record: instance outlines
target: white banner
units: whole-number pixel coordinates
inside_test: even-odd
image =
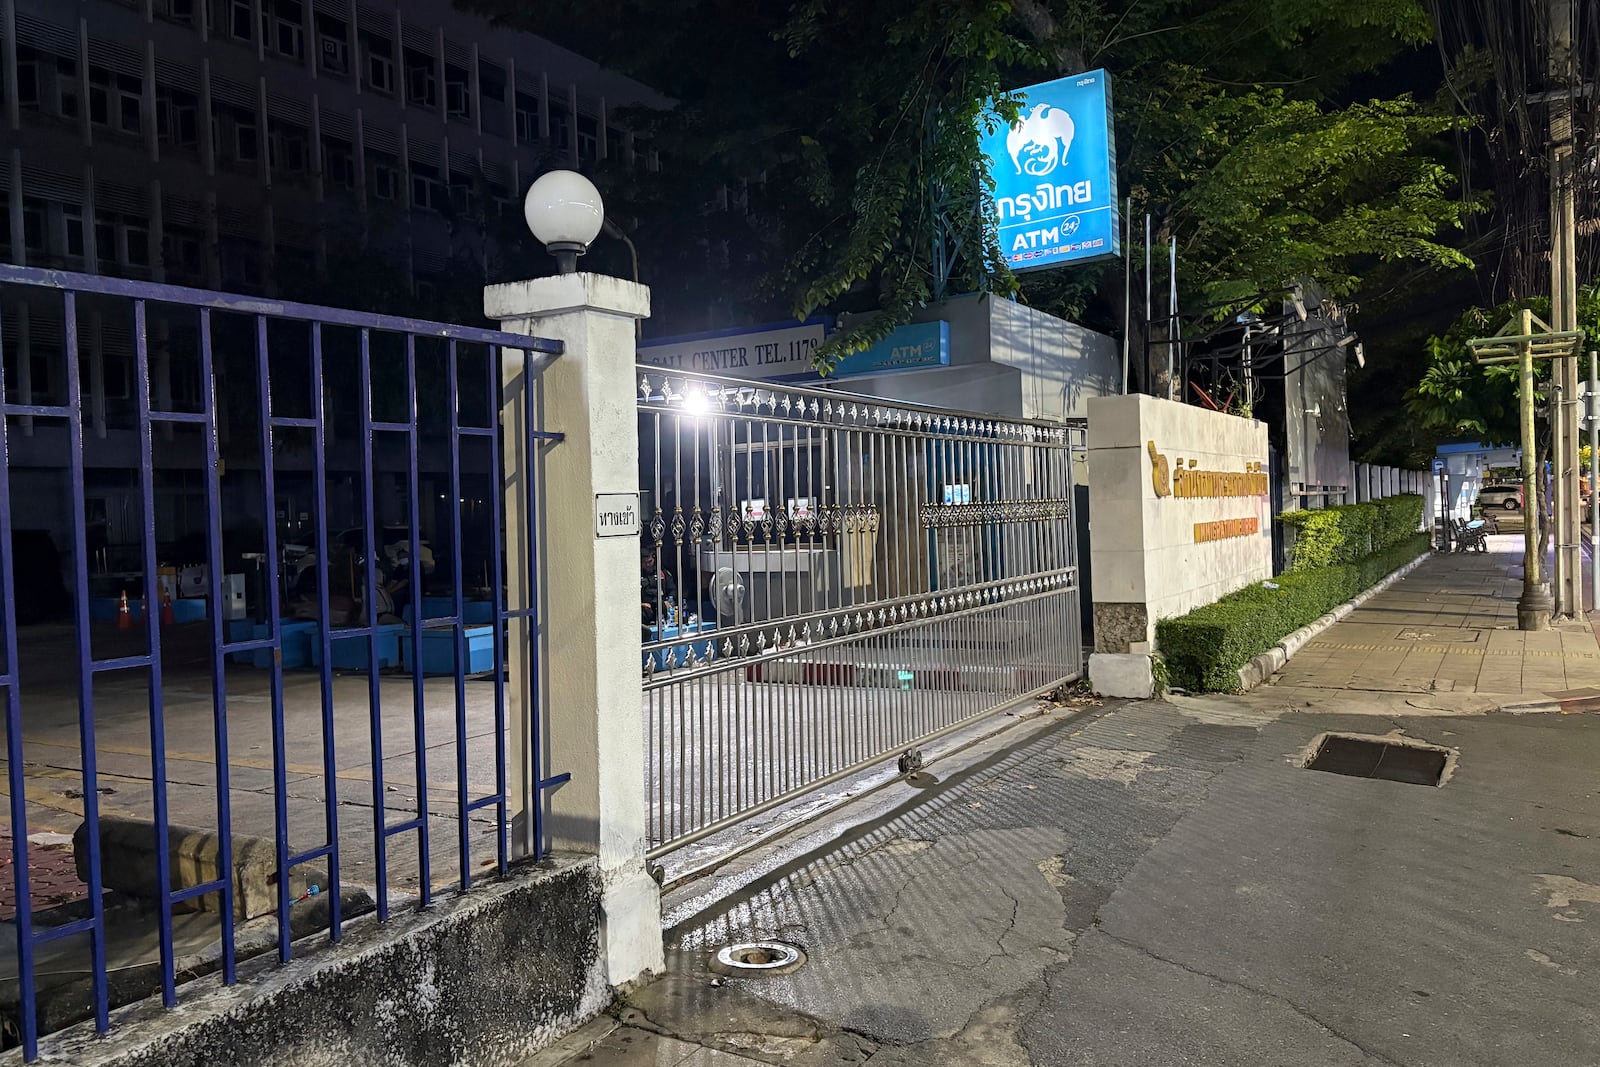
[[[717,335],[705,335],[643,343],[638,351],[638,362],[679,370],[701,372],[745,379],[766,379],[814,374],[810,356],[825,338],[826,322],[816,321],[785,327],[775,327]]]

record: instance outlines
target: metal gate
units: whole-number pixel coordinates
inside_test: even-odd
[[[19,1018],[3,1039],[34,1059],[42,1015],[63,1026],[60,988],[50,1016],[39,998],[67,971],[90,976],[73,1004],[106,1030],[112,1008],[157,991],[171,1007],[181,981],[215,970],[231,985],[243,957],[266,946],[234,936],[243,919],[276,914],[275,954],[288,961],[294,938],[318,929],[337,942],[354,912],[426,904],[439,887],[466,888],[543,847],[538,792],[565,779],[543,768],[536,696],[522,702],[527,674],[537,676],[540,560],[530,537],[515,573],[504,573],[507,540],[537,529],[540,368],[561,351],[560,343],[489,330],[0,264],[0,390],[0,645],[10,870]],[[70,834],[81,820],[84,887],[76,900],[41,899],[34,833]],[[108,984],[108,939],[144,922],[159,942],[159,976]],[[113,806],[145,829],[151,871],[107,857],[101,834]],[[254,901],[233,874],[236,847],[255,847],[268,844],[273,888]],[[143,909],[118,908],[108,889],[151,898]]]
[[[645,538],[640,550],[651,846],[656,854],[690,843],[810,789],[1081,676],[1083,662],[1070,460],[1076,428],[925,407],[797,386],[760,384],[640,366],[638,376]]]

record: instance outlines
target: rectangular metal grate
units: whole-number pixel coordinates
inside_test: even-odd
[[[1448,752],[1434,747],[1330,735],[1323,742],[1307,768],[1355,777],[1376,778],[1411,784],[1439,786],[1446,766]]]

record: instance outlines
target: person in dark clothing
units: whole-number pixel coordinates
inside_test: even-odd
[[[672,602],[677,590],[672,576],[660,566],[654,545],[646,543],[641,546],[641,603],[643,624],[647,626],[659,624],[658,612],[670,614]]]

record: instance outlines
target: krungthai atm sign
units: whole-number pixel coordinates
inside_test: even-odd
[[[993,184],[999,246],[1011,270],[1021,272],[1112,257],[1121,254],[1109,75],[1101,69],[1017,90],[1023,102],[1015,125],[980,131],[980,143]]]

